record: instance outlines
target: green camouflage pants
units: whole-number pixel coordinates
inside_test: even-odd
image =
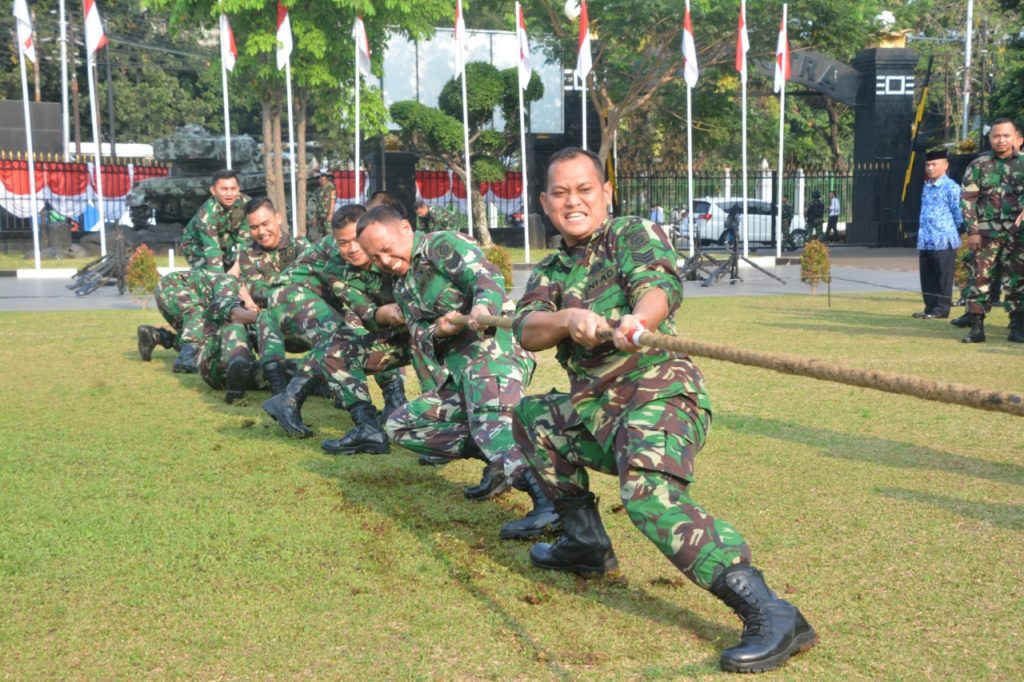
[[[198,365],[199,373],[209,386],[215,389],[225,389],[226,370],[230,361],[236,357],[247,357],[252,360],[252,346],[249,330],[245,325],[237,323],[229,323],[217,329],[207,326],[207,333],[201,344]]]
[[[973,267],[968,267],[968,283],[962,292],[967,302],[967,312],[975,314],[986,314],[990,308],[990,290],[1001,283],[1004,308],[1009,312],[1024,311],[1024,243],[1021,238],[1021,231],[1012,234],[1003,233],[991,238],[982,235],[980,251],[974,252]]]
[[[189,271],[176,271],[161,278],[154,292],[158,309],[164,318],[177,334],[177,344],[186,343],[199,343],[203,337],[203,320],[206,306],[189,282]]]
[[[342,315],[315,290],[302,285],[292,285],[278,288],[271,294],[268,309],[261,311],[258,320],[258,346],[262,362],[274,361],[283,362],[286,357],[286,350],[294,347],[313,348],[319,343],[330,338],[343,322]]]
[[[710,516],[688,496],[688,486],[693,480],[694,458],[703,445],[710,425],[710,414],[680,396],[651,401],[623,416],[611,449],[602,448],[573,408],[570,395],[555,392],[525,397],[515,411],[514,433],[516,442],[549,497],[578,494],[589,489],[588,469],[619,476],[621,499],[632,521],[688,579],[707,590],[720,572],[732,564],[750,561],[750,552],[743,538],[729,523]],[[676,426],[670,430],[662,428],[667,419]]]
[[[489,462],[502,459],[506,476],[515,477],[526,467],[521,452],[512,437],[512,415],[523,394],[522,382],[507,377],[482,375],[471,366],[458,381],[451,376],[439,387],[424,393],[390,416],[385,428],[394,442],[417,453],[458,459],[469,456],[467,449],[471,439]]]

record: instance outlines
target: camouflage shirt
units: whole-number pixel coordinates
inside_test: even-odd
[[[532,355],[521,349],[507,329],[491,329],[479,333],[467,328],[455,336],[438,338],[436,320],[452,310],[467,314],[477,304],[486,306],[491,315],[500,315],[506,298],[503,277],[471,239],[457,233],[445,231],[427,234],[415,233],[409,269],[403,278],[394,280],[394,293],[410,331],[413,343],[419,353],[443,366],[458,382],[470,367],[477,376],[502,376],[528,383],[535,364]]]
[[[418,219],[417,230],[427,233],[441,231],[458,231],[459,227],[455,215],[450,211],[442,207],[434,206],[428,206],[428,211],[426,216]]]
[[[240,252],[248,246],[250,239],[245,223],[244,207],[250,198],[241,193],[230,209],[223,207],[215,197],[211,196],[188,223],[182,235],[182,252],[193,270],[210,269],[226,272],[238,258]]]
[[[336,188],[333,181],[327,185],[318,187],[316,194],[316,221],[322,226],[327,226],[331,224],[331,219],[333,215],[336,202]]]
[[[365,327],[372,331],[381,331],[385,328],[376,321],[375,315],[378,308],[384,305],[396,303],[392,276],[372,266],[368,269],[360,268],[345,262],[346,273],[332,284],[332,290],[341,307],[354,313],[362,322]]]
[[[276,281],[281,272],[297,260],[299,256],[310,244],[303,238],[293,240],[287,232],[282,232],[280,243],[276,249],[266,250],[256,242],[252,242],[247,250],[242,252],[240,259],[240,281],[245,285],[254,301],[262,308],[268,307],[268,296],[272,282]]]
[[[676,255],[662,227],[644,219],[626,216],[608,219],[585,243],[562,248],[542,261],[533,272],[517,308],[514,329],[516,339],[521,339],[524,320],[533,312],[553,312],[570,308],[584,308],[603,316],[614,325],[625,315],[631,314],[635,306],[646,293],[657,289],[666,292],[670,313],[655,331],[675,335],[674,317],[682,300],[682,284],[676,269]],[[557,344],[557,360],[568,371],[574,408],[599,440],[606,441],[620,415],[653,400],[682,395],[698,406],[710,410],[710,402],[700,372],[686,355],[647,348],[635,353],[619,352],[610,341],[592,348],[585,348],[567,337]]]
[[[333,297],[332,288],[335,283],[349,275],[349,264],[342,257],[338,251],[336,243],[332,235],[328,235],[319,241],[309,244],[292,264],[278,275],[271,284],[271,288],[292,285],[302,285],[315,291],[331,305],[336,308],[342,308],[340,301]]]
[[[987,152],[972,161],[965,171],[962,184],[961,203],[964,227],[969,235],[981,234],[989,237],[1013,227],[1013,222],[1021,209],[1021,193],[1024,189],[1024,155],[1014,152],[1005,159],[997,157],[991,152]]]

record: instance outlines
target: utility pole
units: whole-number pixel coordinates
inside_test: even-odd
[[[114,164],[118,162],[117,157],[115,127],[114,100],[111,71],[110,47],[109,42],[105,47],[107,91],[108,119],[109,119],[108,126],[110,145],[110,156]]]
[[[65,0],[60,0],[59,5],[60,38],[61,50],[61,86],[62,108],[62,144],[65,163],[70,161],[69,146],[70,131],[69,124],[68,83],[67,52],[67,27],[65,5]]]
[[[969,133],[970,111],[971,61],[972,45],[973,23],[973,0],[968,0],[967,7],[965,42],[964,76],[963,99],[963,117],[961,139],[967,139]]]

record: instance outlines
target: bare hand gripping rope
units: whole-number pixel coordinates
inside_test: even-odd
[[[791,374],[910,396],[933,401],[962,405],[980,409],[1024,416],[1024,397],[1015,393],[980,389],[960,384],[941,382],[887,372],[849,368],[813,359],[747,350],[656,333],[642,329],[628,331],[627,336],[637,345],[766,369],[786,374]],[[484,325],[501,328],[512,328],[511,318],[492,316],[480,316],[477,321]],[[598,333],[601,338],[610,340],[614,333],[611,329]],[[459,316],[453,321],[457,324],[469,322],[469,316]]]

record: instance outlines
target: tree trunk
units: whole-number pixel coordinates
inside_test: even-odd
[[[295,107],[297,158],[296,176],[298,185],[296,196],[297,206],[295,210],[295,222],[298,235],[305,236],[307,229],[307,174],[308,176],[306,149],[307,107],[305,97],[300,93],[295,103]]]
[[[474,227],[479,235],[479,241],[484,248],[490,248],[493,244],[486,218],[486,210],[484,205],[483,198],[478,189],[474,188],[471,193],[470,209],[473,213],[474,223]]]
[[[833,167],[840,172],[847,172],[847,167],[846,160],[843,156],[840,148],[839,137],[839,119],[841,115],[837,108],[835,101],[828,97],[822,97],[827,115],[829,127],[828,140],[829,148],[833,158]]]
[[[272,128],[271,140],[273,153],[273,161],[274,175],[277,180],[272,200],[282,213],[286,215],[286,185],[283,167],[282,121],[282,108],[279,100],[275,100],[272,106],[271,124]]]
[[[261,116],[263,139],[262,149],[263,155],[266,187],[265,188],[266,196],[271,197],[275,196],[277,183],[274,173],[273,163],[272,126],[271,122],[272,118],[271,106],[270,101],[263,99],[261,109]]]

